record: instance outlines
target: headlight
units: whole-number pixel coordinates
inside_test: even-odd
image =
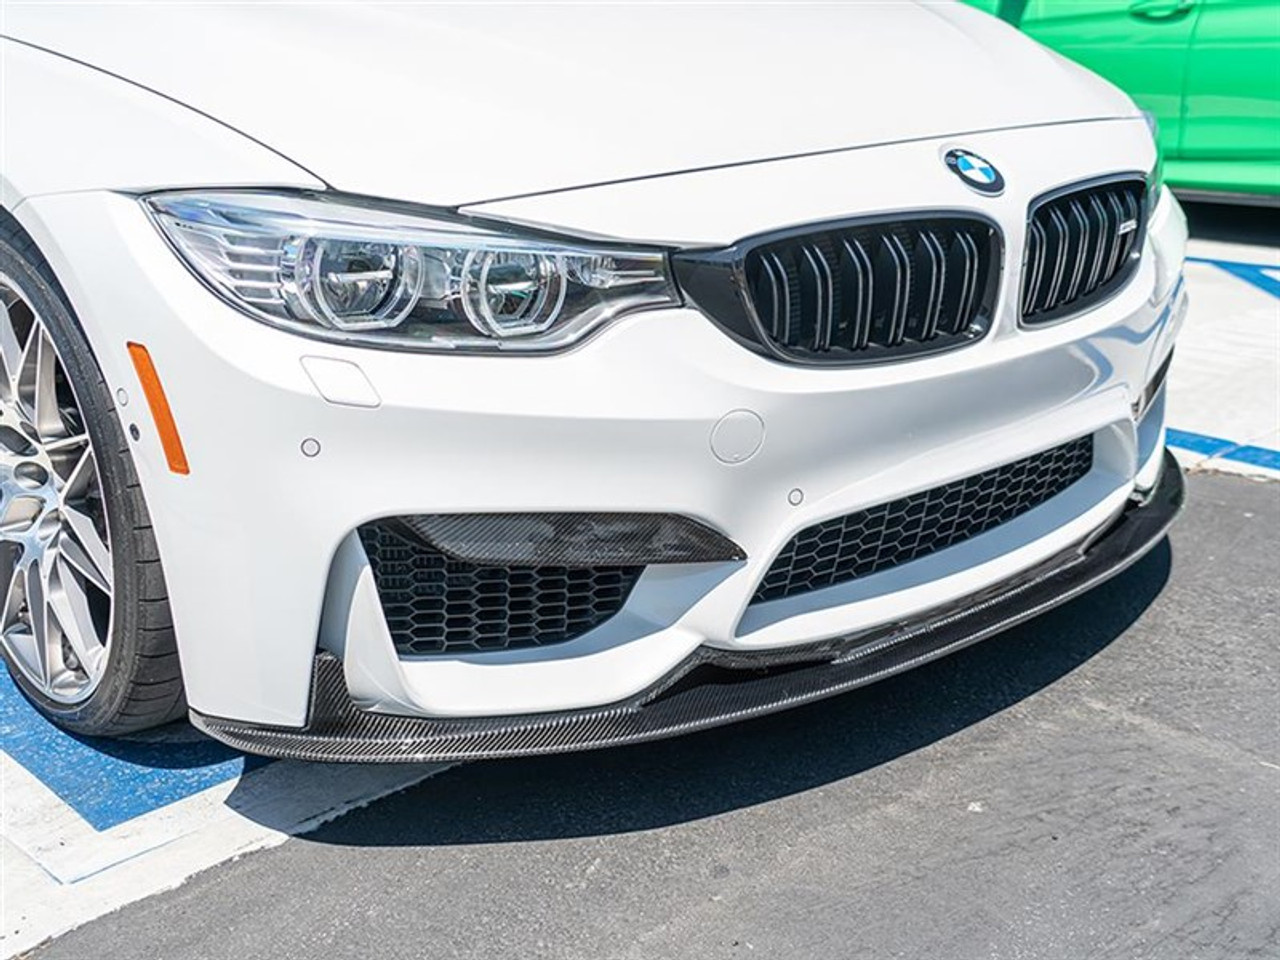
[[[331,200],[318,195],[280,195],[245,192],[183,193],[152,195],[142,201],[187,266],[222,298],[249,315],[273,325],[327,339],[412,349],[466,351],[550,350],[566,346],[620,314],[680,303],[663,250],[626,248],[509,232],[459,217],[426,217],[351,200]]]

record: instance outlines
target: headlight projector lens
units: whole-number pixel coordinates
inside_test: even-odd
[[[564,304],[566,280],[562,259],[534,254],[502,252],[478,252],[469,255],[463,267],[463,303],[468,319],[480,329],[497,336],[542,332],[551,326],[559,316]]]
[[[311,240],[304,242],[298,265],[297,293],[320,321],[339,329],[352,330],[391,328],[400,323],[413,308],[421,293],[424,272],[421,253],[414,247],[356,241]]]

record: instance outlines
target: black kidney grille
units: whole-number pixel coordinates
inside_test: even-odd
[[[1091,186],[1047,198],[1034,205],[1028,223],[1021,295],[1022,314],[1025,324],[1044,323],[1083,309],[1110,295],[1125,282],[1138,261],[1144,227],[1146,182],[1139,178]]]
[[[942,217],[835,228],[769,242],[751,249],[743,261],[748,291],[764,336],[784,355],[812,362],[841,362],[889,358],[940,349],[970,341],[986,330],[994,299],[999,248],[994,229],[982,220]]]
[[[1090,471],[1093,460],[1093,437],[1085,437],[1035,455],[954,482],[808,527],[795,536],[773,562],[752,599],[753,604],[788,597],[847,582],[892,568],[962,542],[1016,518],[1067,489]]]
[[[370,562],[387,623],[397,651],[402,655],[471,653],[543,646],[575,639],[614,616],[622,607],[643,570],[643,566],[605,566],[586,568],[547,566],[483,566],[449,559],[394,519],[363,525],[358,531]]]

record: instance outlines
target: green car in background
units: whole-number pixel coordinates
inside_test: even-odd
[[[1157,118],[1166,179],[1184,198],[1280,203],[1280,0],[964,0],[1005,20],[1039,41],[1116,83]]]

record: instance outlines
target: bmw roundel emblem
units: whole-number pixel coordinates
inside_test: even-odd
[[[1005,185],[1004,178],[994,166],[983,158],[971,152],[960,149],[952,149],[946,153],[944,160],[946,164],[965,184],[978,192],[994,196],[1002,193]]]

